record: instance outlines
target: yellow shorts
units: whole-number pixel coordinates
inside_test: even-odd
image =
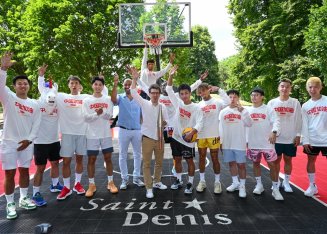
[[[218,137],[212,137],[214,138],[209,138],[199,139],[197,143],[198,148],[204,148],[215,149],[219,149],[220,147],[220,141]]]

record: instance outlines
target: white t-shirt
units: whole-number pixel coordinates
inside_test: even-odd
[[[231,108],[228,106],[221,111],[219,115],[219,127],[220,143],[222,143],[222,148],[225,149],[242,150],[246,150],[246,131],[245,127],[251,127],[252,121],[249,112],[245,109],[240,113],[237,108]]]
[[[276,138],[276,143],[286,144],[290,144],[294,143],[295,136],[301,136],[302,119],[301,112],[301,106],[298,100],[294,98],[290,97],[287,101],[282,101],[278,96],[277,98],[270,100],[267,105],[268,107],[273,109],[276,113],[280,119],[280,127],[281,131],[280,135]]]
[[[197,130],[199,132],[202,130],[203,126],[203,116],[202,112],[197,104],[193,103],[186,105],[184,103],[180,98],[176,97],[176,96],[173,90],[172,86],[168,86],[167,85],[166,90],[171,101],[173,105],[176,110],[176,112],[171,122],[174,128],[173,135],[172,137],[177,141],[186,146],[193,148],[195,147],[195,143],[189,143],[185,141],[182,137],[182,133],[185,128],[193,128]]]
[[[109,121],[113,114],[113,104],[109,96],[103,96],[98,98],[93,96],[89,96],[88,98],[84,99],[83,108],[83,115],[84,119],[87,124],[87,130],[86,135],[87,139],[99,139],[103,138],[112,137]],[[94,110],[99,108],[103,108],[103,112],[101,115],[97,115],[96,111]]]
[[[311,99],[304,103],[302,107],[302,111],[303,123],[302,128],[303,144],[309,144],[312,146],[320,146],[327,147],[327,97],[323,95],[319,100],[314,101]]]
[[[219,115],[220,111],[230,103],[230,100],[224,90],[220,89],[219,92],[220,96],[221,96],[223,101],[220,101],[214,98],[210,98],[210,99],[206,101],[202,100],[198,104],[203,114],[203,126],[202,130],[198,133],[198,139],[211,138],[220,136],[219,135]]]
[[[280,132],[280,122],[274,110],[268,107],[264,103],[259,107],[246,107],[249,112],[252,122],[252,126],[247,128],[247,140],[249,149],[274,149],[274,144],[269,143],[269,137],[272,132],[276,131],[277,136]]]
[[[22,99],[16,96],[16,94],[9,89],[6,85],[7,72],[0,70],[0,100],[4,108],[4,123],[2,139],[5,140],[12,141],[17,143],[23,140],[28,140],[32,141],[36,138],[39,127],[40,126],[41,118],[39,106],[36,100],[28,98],[26,99]]]

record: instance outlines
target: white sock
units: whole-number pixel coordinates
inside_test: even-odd
[[[82,173],[78,174],[80,173],[75,173],[75,185],[79,182],[81,182]]]
[[[284,182],[287,183],[289,183],[290,179],[290,176],[292,175],[289,175],[285,174]]]
[[[255,177],[257,185],[258,184],[262,184],[261,176],[257,177]]]
[[[7,195],[5,195],[7,203],[7,204],[10,203],[14,202],[14,193]]]
[[[50,179],[52,180],[52,185],[55,186],[57,185],[59,181],[59,177],[55,178]]]
[[[70,177],[66,178],[63,178],[64,186],[68,188],[69,190],[70,188]]]
[[[95,184],[95,182],[94,178],[89,178],[89,183],[91,184]]]
[[[194,176],[189,176],[188,181],[189,183],[193,184]]]
[[[205,173],[200,173],[200,181],[205,181]]]
[[[233,183],[235,184],[239,184],[238,176],[232,176]]]
[[[21,199],[27,196],[28,191],[28,187],[26,188],[20,188],[20,199]]]
[[[278,182],[273,182],[275,181],[272,182],[273,188],[274,189],[278,189]]]
[[[215,183],[218,182],[220,182],[220,174],[215,174]]]
[[[40,187],[38,186],[33,186],[33,195],[34,197],[36,193],[40,191]]]
[[[313,185],[315,182],[315,173],[308,173],[308,174],[310,185]]]
[[[245,183],[246,179],[240,179],[240,184],[245,186]]]
[[[108,178],[108,182],[114,181],[113,180],[113,176],[107,176]]]
[[[181,181],[182,175],[182,173],[176,173],[176,176],[179,181]]]

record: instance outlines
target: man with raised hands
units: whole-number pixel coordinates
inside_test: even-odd
[[[17,217],[16,206],[14,199],[14,195],[15,183],[14,179],[18,166],[19,176],[19,182],[20,192],[19,207],[29,210],[35,209],[37,207],[28,195],[29,177],[29,169],[33,154],[33,141],[36,137],[40,124],[41,118],[39,106],[35,100],[29,99],[27,95],[30,88],[31,83],[27,76],[23,75],[17,76],[13,79],[13,85],[15,93],[10,90],[6,85],[7,71],[14,63],[11,59],[14,54],[7,52],[1,58],[0,83],[0,100],[4,108],[4,117],[3,140],[1,146],[1,154],[2,168],[5,172],[4,185],[5,195],[7,203],[6,207],[7,219],[14,219]]]

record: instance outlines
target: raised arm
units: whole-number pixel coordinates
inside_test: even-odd
[[[0,79],[0,101],[3,103],[7,100],[8,96],[8,92],[9,90],[10,89],[6,88],[6,86],[7,70],[15,63],[11,60],[13,56],[13,54],[9,52],[6,52],[1,58],[1,62]],[[7,90],[5,89],[9,89]]]
[[[149,97],[149,86],[146,84],[140,79],[138,79],[137,82],[137,84],[141,87],[142,91],[144,91]]]
[[[46,72],[48,65],[44,64],[42,66],[38,68],[38,89],[39,93],[43,94],[41,93],[44,91],[45,87],[45,80],[44,76]]]
[[[172,87],[173,83],[173,77],[176,72],[178,68],[178,66],[176,65],[170,70],[169,75],[169,77],[167,82],[166,91],[170,100],[176,109],[179,105],[178,106],[179,99],[175,94]]]
[[[155,78],[158,79],[163,76],[168,72],[171,67],[173,63],[175,58],[175,54],[171,53],[170,56],[169,62],[167,66],[163,69],[155,73]]]
[[[118,104],[117,93],[117,89],[119,81],[119,77],[118,74],[115,74],[114,77],[114,83],[113,88],[111,94],[111,101],[114,102],[112,103],[116,105]]]
[[[128,71],[129,73],[132,77],[131,94],[134,99],[139,103],[139,105],[143,106],[147,101],[140,96],[137,92],[136,85],[137,85],[137,81],[139,77],[139,73],[137,69],[134,67],[128,67]]]
[[[148,53],[147,47],[145,43],[145,47],[144,48],[142,61],[141,72],[145,69],[147,68]]]

